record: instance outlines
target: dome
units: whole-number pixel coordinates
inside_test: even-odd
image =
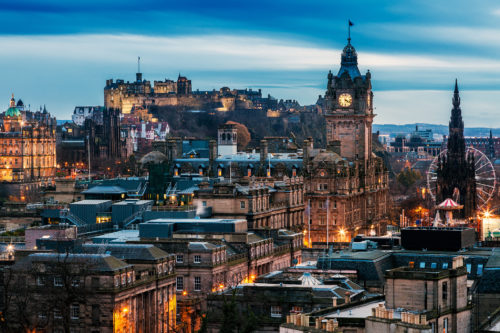
[[[343,161],[344,161],[337,153],[331,152],[321,152],[314,157],[313,160],[314,163],[325,162],[337,163]]]
[[[360,77],[361,75],[357,66],[358,65],[357,58],[357,53],[355,49],[350,42],[350,37],[348,43],[344,48],[342,53],[341,60],[341,67],[337,75],[340,77],[346,71],[353,80],[356,77]]]
[[[20,117],[21,115],[20,111],[19,110],[16,106],[16,103],[14,98],[14,94],[12,94],[12,97],[10,101],[10,106],[7,110],[5,114],[5,116],[10,117]]]
[[[158,151],[152,151],[141,158],[140,163],[143,165],[150,163],[157,164],[163,163],[163,162],[167,161],[167,156],[164,154]]]

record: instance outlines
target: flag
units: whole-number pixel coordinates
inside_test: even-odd
[[[355,24],[349,20],[348,23],[349,21],[349,26],[353,26]]]

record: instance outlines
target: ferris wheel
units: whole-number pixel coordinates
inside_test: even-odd
[[[467,147],[467,154],[473,154],[475,163],[476,194],[476,199],[477,209],[481,209],[485,207],[494,194],[496,183],[496,174],[492,163],[488,157],[484,153],[477,149],[472,147]],[[447,149],[443,149],[439,155],[434,158],[427,172],[427,187],[434,201],[436,200],[437,167],[439,158],[446,156]]]

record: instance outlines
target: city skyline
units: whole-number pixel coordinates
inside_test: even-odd
[[[461,91],[464,120],[468,127],[500,127],[495,113],[499,101],[500,63],[497,59],[500,6],[491,1],[475,4],[460,1],[451,8],[445,4],[426,4],[414,1],[403,4],[379,3],[375,7],[367,2],[329,4],[324,2],[302,3],[275,1],[271,3],[239,4],[194,2],[163,4],[152,1],[141,2],[71,3],[50,0],[41,5],[29,0],[5,4],[1,12],[0,39],[5,51],[1,54],[3,79],[0,84],[5,109],[12,92],[32,107],[44,104],[59,119],[69,119],[75,105],[102,105],[104,80],[112,78],[134,79],[137,56],[141,56],[143,77],[150,80],[175,79],[179,72],[193,80],[193,89],[209,90],[227,86],[234,88],[259,88],[277,98],[296,99],[302,104],[313,104],[319,94],[324,94],[326,88],[324,83],[328,70],[337,71],[341,51],[346,42],[348,17],[354,22],[352,41],[358,52],[361,72],[370,69],[373,75],[374,101],[376,117],[375,124],[424,122],[443,124],[448,123],[454,78],[458,78]]]

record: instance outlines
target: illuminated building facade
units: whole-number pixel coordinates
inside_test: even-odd
[[[8,109],[3,115],[0,131],[0,181],[9,184],[21,184],[33,182],[46,183],[55,176],[56,166],[56,119],[49,114],[45,108],[41,111],[33,112],[25,110],[21,99],[17,104],[13,96]],[[13,187],[2,190],[8,193],[16,200],[25,201],[27,197],[26,188],[30,189],[30,186],[21,186],[17,192]]]
[[[341,58],[341,66],[337,75],[329,74],[325,102],[325,112],[327,149],[314,149],[312,139],[304,141],[303,172],[306,190],[305,201],[310,207],[309,224],[307,228],[312,242],[349,242],[352,237],[359,233],[370,234],[384,233],[387,220],[388,173],[382,159],[374,154],[372,144],[373,100],[370,71],[362,76],[357,65],[357,54],[349,39]]]

